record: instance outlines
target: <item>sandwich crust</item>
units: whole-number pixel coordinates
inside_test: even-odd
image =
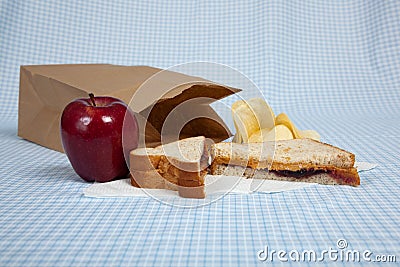
[[[199,198],[205,198],[204,185],[204,177],[207,173],[209,153],[206,146],[206,139],[202,136],[185,139],[154,148],[141,148],[131,151],[130,158],[131,184],[137,187],[148,188],[169,189],[177,191],[181,197]]]

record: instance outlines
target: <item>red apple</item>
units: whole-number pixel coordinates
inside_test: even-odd
[[[127,153],[131,150],[136,148],[138,143],[138,126],[137,121],[133,113],[124,102],[116,98],[104,96],[94,98],[93,94],[89,94],[90,98],[83,98],[74,100],[66,106],[62,114],[61,121],[61,137],[63,146],[66,154],[75,172],[83,179],[87,181],[106,182],[127,176],[129,172],[126,162],[124,152]],[[123,131],[129,134],[124,134],[124,142],[122,142]]]

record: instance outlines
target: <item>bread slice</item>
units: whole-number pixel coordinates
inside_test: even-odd
[[[202,136],[184,139],[154,148],[141,148],[131,151],[130,156],[131,184],[138,187],[147,188],[162,188],[176,190],[181,197],[200,198],[205,198],[204,187],[204,177],[207,173],[209,153],[206,146],[206,138]]]
[[[355,186],[360,185],[360,181],[357,171],[354,167],[355,160],[355,156],[351,153],[334,146],[309,139],[295,139],[272,142],[244,144],[230,143],[222,143],[214,144],[211,149],[211,153],[213,160],[211,167],[211,174],[216,175],[235,175],[244,176],[250,178],[292,181],[315,182],[323,184],[343,184]]]
[[[131,170],[131,184],[137,187],[145,188],[160,189],[167,189],[171,190],[178,191],[178,184],[177,177],[172,176],[168,175],[161,175],[160,170],[139,171],[135,170]]]
[[[261,169],[255,170],[251,168],[247,167],[231,165],[215,165],[212,171],[213,175],[241,176],[248,178],[259,179],[276,180],[281,181],[304,182],[317,183],[327,185],[346,185],[357,186],[361,183],[355,167],[348,171],[345,171],[342,176],[337,175],[332,175],[333,171],[324,171],[310,172],[306,175],[302,176],[290,176],[266,169]],[[340,174],[342,169],[338,169],[336,174]]]

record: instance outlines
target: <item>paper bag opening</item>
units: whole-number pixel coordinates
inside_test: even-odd
[[[162,143],[190,137],[202,135],[213,140],[215,142],[219,142],[228,138],[232,135],[223,121],[209,104],[227,95],[232,94],[232,89],[218,85],[206,84],[200,85],[194,85],[185,90],[180,94],[172,98],[166,99],[161,99],[141,112],[140,114],[148,124],[141,129],[146,129],[145,138],[146,146],[151,147]],[[161,142],[161,134],[163,137],[163,142]]]

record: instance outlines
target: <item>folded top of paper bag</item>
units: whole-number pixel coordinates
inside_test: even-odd
[[[205,79],[171,71],[145,66],[122,66],[106,64],[68,64],[66,65],[45,65],[21,66],[20,75],[18,130],[19,136],[46,147],[63,152],[59,132],[60,116],[65,106],[71,101],[77,98],[87,97],[88,94],[113,96],[122,100],[129,105],[132,110],[140,114],[144,119],[139,119],[142,127],[146,127],[146,144],[159,144],[160,134],[162,123],[173,109],[181,103],[189,99],[201,99],[201,101],[194,102],[191,116],[199,119],[189,121],[182,131],[182,136],[186,137],[203,135],[217,142],[232,136],[228,128],[217,114],[208,104],[214,101],[235,93],[241,90],[212,82]]]

